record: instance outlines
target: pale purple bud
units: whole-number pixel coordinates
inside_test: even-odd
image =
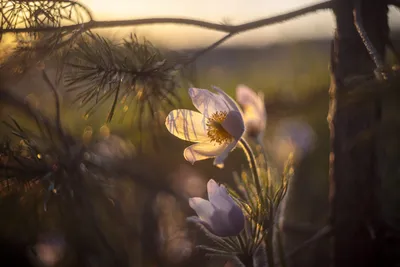
[[[243,115],[246,128],[246,132],[248,136],[252,137],[256,137],[262,135],[265,131],[267,120],[267,114],[265,109],[264,100],[264,96],[261,92],[257,93],[250,88],[245,85],[238,85],[236,89],[236,99],[238,103],[242,106],[244,115]]]
[[[219,186],[212,178],[207,184],[207,188],[209,200],[206,200],[198,197],[190,198],[189,200],[189,204],[196,212],[198,216],[198,221],[202,223],[207,229],[216,235],[221,237],[234,236],[240,234],[244,227],[244,222],[245,220],[244,215],[240,207],[235,202],[228,193],[224,185]]]
[[[312,149],[315,142],[315,134],[313,130],[309,124],[305,122],[301,121],[292,120],[288,120],[281,123],[278,133],[279,135],[290,139],[290,140],[296,148],[304,153],[308,152]]]

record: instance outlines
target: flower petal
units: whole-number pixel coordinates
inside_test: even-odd
[[[227,157],[229,153],[230,152],[235,148],[238,142],[238,141],[235,140],[227,145],[224,150],[220,153],[219,154],[215,159],[213,164],[218,167],[221,168],[225,167],[224,166],[224,161]]]
[[[218,94],[213,93],[208,90],[204,89],[194,88],[189,88],[188,92],[192,100],[193,104],[204,116],[208,117],[218,111],[224,111],[228,112],[230,110],[230,106],[226,102],[223,97]]]
[[[216,145],[209,143],[199,143],[191,145],[184,150],[184,155],[185,159],[193,164],[196,161],[202,160],[215,157],[224,151],[227,146],[227,145],[224,144],[220,145]]]
[[[169,132],[179,138],[185,140],[193,142],[199,142],[208,140],[206,129],[206,119],[201,113],[194,111],[183,109],[177,109],[179,110],[174,110],[169,113],[166,119],[165,124]]]
[[[232,136],[237,140],[239,140],[242,136],[245,130],[244,121],[241,113],[237,111],[230,111],[227,115],[225,119],[222,123],[222,127]]]
[[[259,115],[265,117],[266,115],[263,96],[262,94],[257,94],[251,89],[245,85],[238,85],[236,89],[236,99],[239,104],[245,106],[252,106],[258,114]]]
[[[229,212],[228,215],[228,219],[230,222],[231,233],[235,235],[237,235],[244,229],[245,219],[242,209],[235,203],[235,204]]]
[[[262,138],[264,132],[266,127],[266,119],[264,119],[260,116],[258,114],[252,106],[246,106],[248,107],[244,107],[244,114],[245,130],[247,135],[251,137],[257,137]]]
[[[264,99],[263,94],[256,94],[253,90],[248,87],[244,85],[238,85],[236,89],[236,98],[238,102],[242,105],[244,112],[244,118],[246,129],[247,134],[251,136],[257,136],[263,133],[266,127],[267,115],[264,104]]]
[[[241,109],[238,104],[237,104],[235,100],[234,100],[224,91],[218,87],[214,86],[212,86],[213,89],[218,92],[218,95],[222,98],[223,98],[226,104],[229,108],[229,110],[235,110],[239,112],[240,113],[242,113]]]
[[[214,181],[216,180],[210,179],[207,184],[207,187],[208,197],[211,202],[212,197],[216,194],[217,194],[219,189],[219,185]]]
[[[228,191],[224,185],[221,185],[219,188],[219,196],[223,198],[227,201],[230,202],[232,206],[237,206],[236,202],[233,199],[229,194]]]
[[[209,200],[211,203],[216,209],[225,211],[227,213],[230,211],[235,203],[228,193],[226,188],[223,185],[219,186],[215,181],[211,179],[207,184],[207,188]]]
[[[239,206],[235,205],[229,210],[221,209],[216,208],[212,215],[210,219],[210,228],[212,229],[213,233],[221,237],[234,236],[240,234],[244,227],[244,216],[242,211]]]
[[[197,197],[192,197],[194,198],[189,198],[189,205],[197,214],[201,220],[211,225],[211,218],[215,210],[215,209],[212,204],[208,201],[204,199]]]

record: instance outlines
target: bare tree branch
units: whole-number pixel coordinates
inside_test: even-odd
[[[56,27],[27,27],[19,28],[1,29],[0,33],[2,34],[6,33],[47,32],[63,30],[73,30],[82,27],[87,30],[91,29],[100,28],[120,27],[144,25],[155,24],[180,24],[196,26],[222,32],[231,33],[236,33],[243,32],[270,25],[283,22],[309,13],[324,9],[330,9],[332,4],[331,1],[324,1],[324,2],[316,4],[287,13],[238,25],[228,25],[192,19],[180,18],[150,18],[127,20],[97,21],[93,19],[86,23]]]

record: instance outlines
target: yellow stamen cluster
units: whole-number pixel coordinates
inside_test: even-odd
[[[227,143],[231,141],[232,141],[233,137],[223,128],[222,123],[226,118],[227,116],[227,112],[223,111],[217,111],[208,118],[208,122],[206,123],[207,129],[207,135],[213,143],[214,142],[215,142],[219,144]]]

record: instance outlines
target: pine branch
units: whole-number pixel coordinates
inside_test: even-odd
[[[173,195],[178,199],[183,198],[173,190],[168,182],[154,181],[148,178],[150,174],[144,172],[143,169],[132,165],[133,159],[118,160],[113,162],[107,158],[90,152],[84,153],[86,150],[82,143],[65,130],[63,130],[61,123],[58,118],[60,115],[56,113],[56,119],[50,118],[46,116],[29,104],[6,88],[0,88],[0,105],[13,107],[18,111],[37,122],[37,128],[44,128],[39,135],[28,129],[23,129],[21,125],[14,119],[10,118],[12,123],[5,122],[13,134],[24,140],[24,148],[12,148],[8,138],[0,143],[0,194],[4,186],[1,181],[7,181],[14,178],[18,183],[27,184],[46,181],[56,181],[65,189],[70,189],[75,190],[74,184],[72,178],[82,172],[82,163],[86,166],[83,171],[89,175],[98,173],[100,177],[131,177],[137,184],[154,191],[163,191]],[[28,155],[20,155],[21,149],[28,150]],[[59,139],[61,145],[54,142]],[[54,86],[50,85],[52,91],[55,90]],[[61,144],[68,144],[67,149]]]
[[[81,107],[89,105],[85,116],[90,116],[96,108],[111,98],[113,98],[107,118],[107,122],[111,121],[120,103],[122,104],[121,110],[128,110],[127,99],[133,99],[138,109],[137,116],[142,116],[147,110],[153,117],[156,110],[163,109],[169,105],[173,106],[173,102],[178,99],[175,90],[178,86],[177,82],[176,67],[168,62],[158,49],[157,49],[147,40],[141,42],[135,34],[129,39],[124,40],[122,44],[115,44],[107,39],[95,34],[89,33],[87,38],[81,38],[74,49],[70,52],[71,56],[65,63],[69,68],[65,73],[65,81],[69,92],[78,92],[74,102],[80,102]]]
[[[42,76],[44,80],[48,85],[53,94],[55,101],[55,108],[56,112],[55,119],[55,125],[56,127],[65,151],[69,154],[69,143],[65,141],[66,139],[66,135],[62,127],[61,123],[60,102],[60,98],[59,94],[57,90],[51,82],[48,76],[45,71],[44,69],[42,72]]]
[[[80,25],[85,22],[92,20],[92,16],[88,8],[80,3],[71,0],[51,1],[15,0],[0,1],[0,42],[4,30],[13,29],[22,25],[26,27],[60,27],[65,24]],[[16,34],[17,40],[17,45],[14,52],[2,65],[2,71],[7,72],[7,77],[18,73],[19,79],[29,69],[35,64],[42,61],[52,55],[63,47],[73,44],[76,38],[85,31],[80,27],[73,30],[62,30],[50,32],[36,32]]]
[[[2,31],[0,31],[0,35],[5,32],[3,30],[17,29],[22,23],[26,27],[34,27],[44,28],[48,27],[57,28],[67,23],[80,24],[86,21],[91,21],[93,18],[89,9],[80,3],[75,1],[66,0],[56,1],[46,1],[24,0],[9,0],[0,2],[0,23]]]

